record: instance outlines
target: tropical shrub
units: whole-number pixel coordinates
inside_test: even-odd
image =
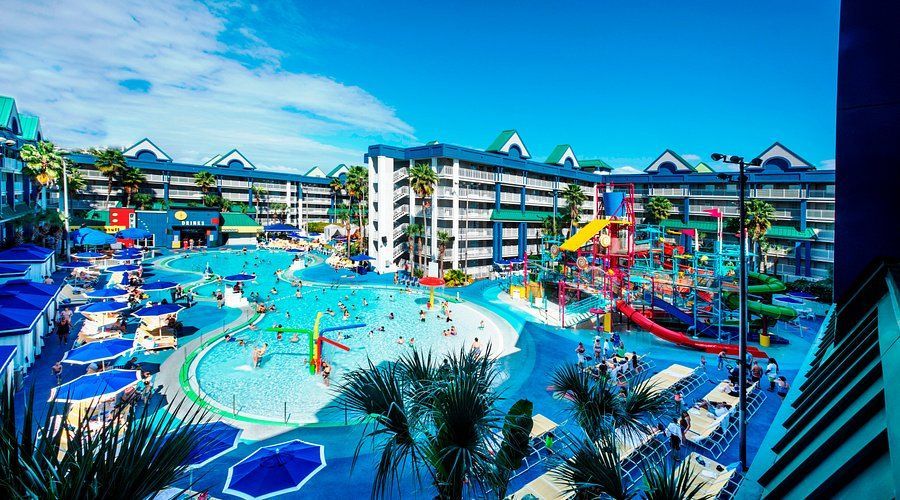
[[[452,269],[445,271],[444,276],[447,287],[456,287],[468,285],[471,281],[471,277],[462,270],[456,269]]]

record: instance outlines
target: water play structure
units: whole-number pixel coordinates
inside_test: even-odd
[[[724,243],[723,214],[717,210],[709,213],[718,220],[716,234],[706,235],[693,230],[667,231],[655,225],[638,223],[634,217],[634,186],[600,182],[595,188],[594,218],[569,232],[567,239],[557,235],[545,235],[539,259],[527,256],[502,262],[510,267],[504,285],[513,298],[528,301],[532,309],[543,309],[541,317],[549,323],[564,327],[589,327],[611,332],[615,310],[641,328],[662,339],[684,347],[714,353],[737,354],[738,285],[740,250],[738,245]],[[775,277],[747,269],[749,281],[748,311],[752,319],[748,339],[764,347],[789,341],[782,331],[775,333],[772,328],[780,322],[793,322],[799,314],[792,301],[778,295],[786,290],[785,284]],[[766,357],[760,349],[753,347],[748,350],[756,357]]]
[[[349,347],[341,343],[326,337],[322,334],[334,331],[338,331],[354,329],[365,327],[365,324],[354,324],[344,325],[326,328],[320,328],[320,323],[324,313],[318,312],[315,320],[313,329],[273,327],[268,328],[267,331],[279,333],[295,333],[307,335],[309,351],[308,365],[310,374],[313,375],[320,373],[322,369],[322,358],[323,348],[325,344],[335,347],[344,351],[350,351]]]

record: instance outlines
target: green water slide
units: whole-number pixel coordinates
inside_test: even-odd
[[[789,307],[763,303],[758,301],[748,300],[748,311],[752,314],[763,316],[779,320],[792,320],[797,317],[797,311]],[[756,272],[750,272],[748,276],[750,280],[757,283],[748,286],[748,293],[758,295],[777,293],[782,292],[786,290],[786,285],[775,277]],[[736,310],[739,306],[739,298],[737,293],[725,293],[723,297],[726,303],[731,308]]]

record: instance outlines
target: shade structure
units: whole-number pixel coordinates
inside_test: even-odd
[[[133,313],[134,316],[141,318],[152,318],[174,314],[183,309],[183,306],[176,304],[162,304],[160,305],[145,307]]]
[[[96,246],[112,244],[116,242],[116,238],[113,236],[91,228],[81,228],[71,233],[71,237],[73,242],[78,245],[89,245]]]
[[[264,226],[264,232],[283,232],[298,231],[299,228],[290,224],[276,223],[277,224],[272,224]]]
[[[102,302],[96,302],[84,305],[76,309],[76,312],[91,314],[110,314],[122,311],[128,308],[128,303],[117,301],[104,301]]]
[[[287,442],[261,448],[229,469],[224,492],[246,499],[265,499],[299,490],[307,481],[325,466],[324,448],[320,445],[297,440]]]
[[[157,281],[153,282],[147,283],[139,287],[141,291],[147,292],[152,291],[163,291],[172,289],[178,286],[178,284],[174,282],[168,281]]]
[[[354,262],[360,262],[374,260],[373,257],[369,256],[365,254],[360,254],[349,257],[351,258],[349,259]]]
[[[419,284],[430,288],[429,301],[428,306],[430,310],[434,305],[434,288],[445,285],[445,280],[441,278],[437,277],[424,277],[419,280]]]
[[[85,261],[74,261],[70,262],[67,262],[59,264],[58,267],[62,269],[81,269],[88,268],[94,265],[90,263]]]
[[[127,290],[123,290],[118,288],[102,288],[83,293],[90,298],[111,298],[120,297],[128,294]]]
[[[111,266],[104,269],[108,272],[132,272],[141,269],[141,266],[133,264],[121,264],[119,265]]]
[[[116,395],[129,387],[136,385],[140,379],[140,372],[135,370],[127,370],[113,369],[96,373],[84,375],[58,387],[51,389],[49,401],[58,401],[77,402],[88,401]]]
[[[139,228],[128,228],[119,231],[114,235],[118,238],[129,239],[143,239],[152,237],[153,234],[149,231]]]
[[[74,257],[80,259],[96,259],[105,257],[105,254],[99,252],[89,251],[79,252],[72,255]]]
[[[122,257],[139,257],[143,256],[143,252],[141,250],[133,248],[127,248],[116,251],[113,256]]]
[[[188,457],[182,464],[193,468],[202,467],[219,457],[236,449],[242,430],[220,421],[191,425],[191,432],[195,433],[197,445],[191,451]],[[172,435],[172,431],[162,438],[167,441]]]
[[[92,342],[68,351],[62,361],[67,363],[76,364],[86,364],[114,359],[130,351],[134,348],[134,343],[133,339],[114,338],[96,342]]]
[[[251,281],[256,279],[256,275],[254,274],[239,273],[234,275],[227,276],[223,279],[230,282],[238,282]]]

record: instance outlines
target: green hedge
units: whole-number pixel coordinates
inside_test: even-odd
[[[307,229],[309,232],[322,233],[325,227],[329,223],[325,222],[307,222]]]

